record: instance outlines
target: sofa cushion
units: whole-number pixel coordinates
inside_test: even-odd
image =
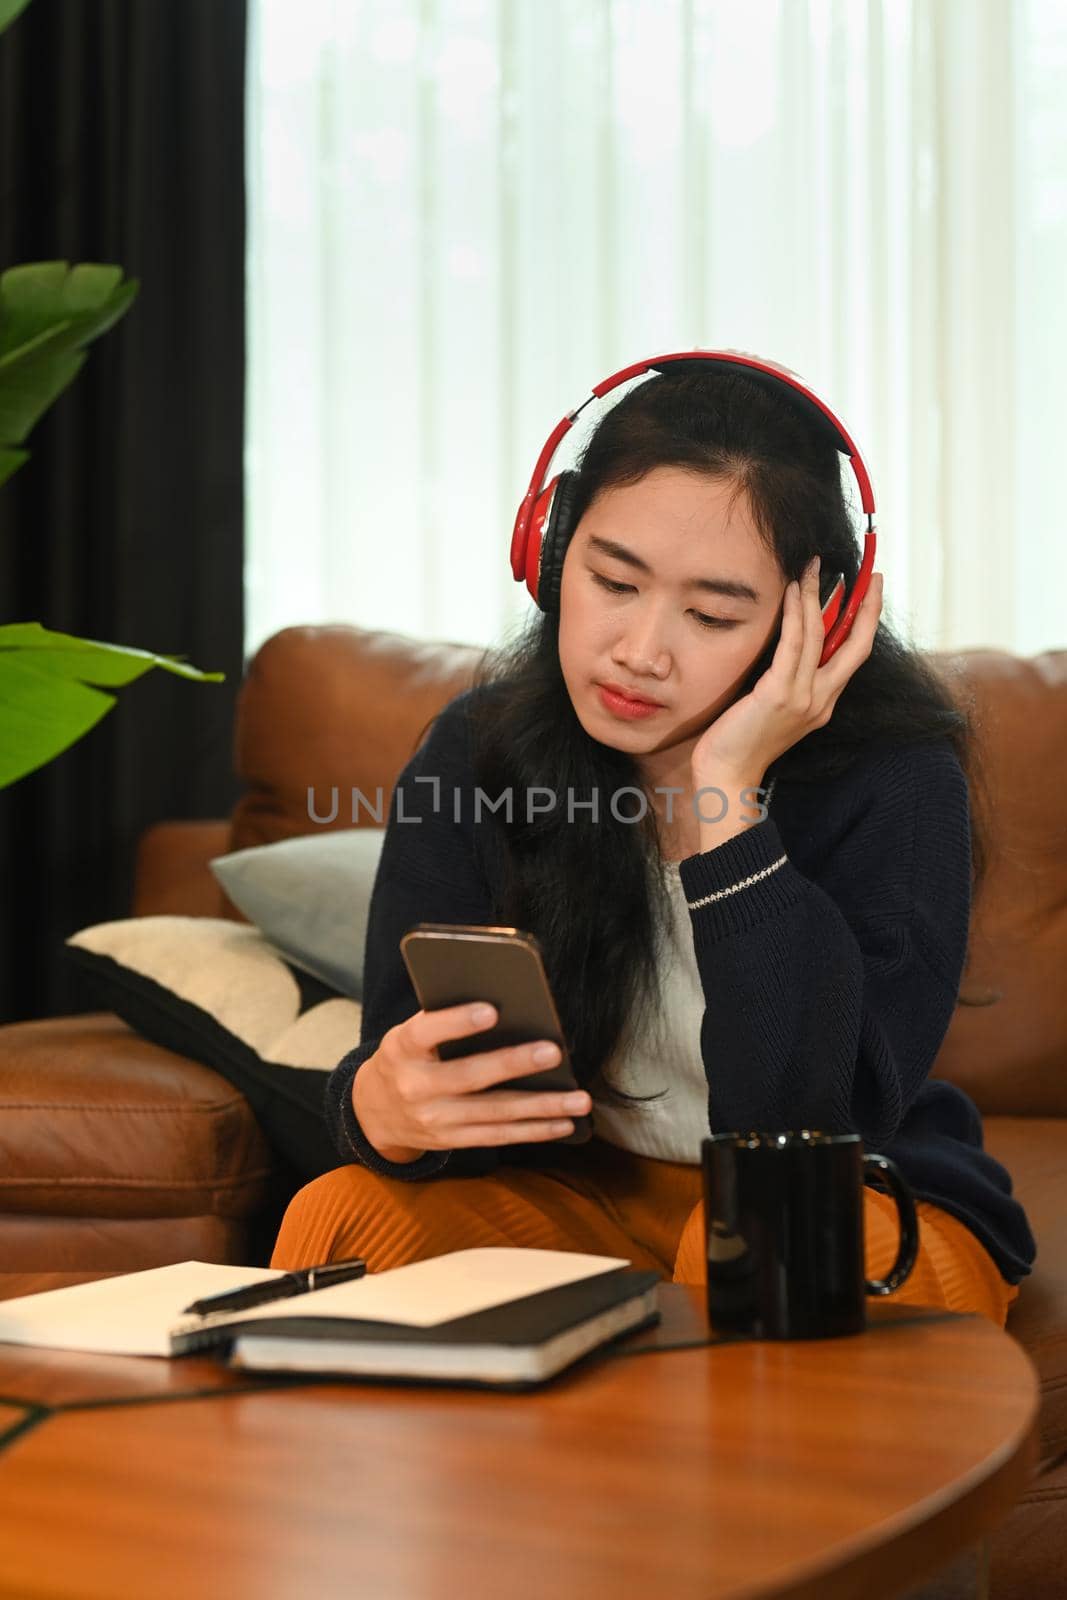
[[[271,1171],[270,1151],[245,1098],[216,1073],[142,1039],[113,1015],[91,1015],[7,1025],[4,1030],[3,1066],[0,1075],[0,1213],[38,1220],[48,1217],[106,1219],[248,1217],[264,1202]]]
[[[0,1214],[0,1262],[14,1273],[42,1271],[140,1271],[184,1260],[267,1266],[279,1222],[277,1197],[282,1182],[272,1176],[268,1202],[247,1217],[234,1218],[208,1214],[196,1216],[72,1216],[34,1215],[18,1212]],[[263,1216],[278,1217],[269,1240],[264,1240]]]
[[[100,924],[81,931],[67,940],[68,954],[86,974],[98,998],[146,1038],[214,1068],[246,1096],[271,1146],[304,1182],[340,1164],[327,1135],[323,1110],[325,1084],[331,1068],[360,1038],[361,1007],[290,964],[256,929],[220,919],[157,916]]]
[[[972,806],[990,831],[992,854],[988,875],[974,902],[963,993],[984,1003],[958,1006],[932,1072],[963,1087],[984,1114],[1031,1117],[1067,1116],[1067,1074],[1063,1070],[1067,1022],[1062,975],[1067,968],[1067,860],[1063,797],[1067,771],[1067,650],[1048,651],[1026,660],[999,650],[976,650],[936,658],[946,683],[973,705],[983,777],[972,796]]]
[[[1022,1281],[1019,1298],[1009,1311],[1006,1330],[1025,1347],[1039,1374],[1042,1388],[1041,1460],[1046,1462],[1067,1452],[1067,1216],[1063,1204],[1064,1147],[1067,1140],[1067,1122],[1063,1118],[991,1117],[984,1118],[984,1147],[1012,1173],[1014,1193],[1026,1210],[1039,1246],[1032,1274]]]
[[[265,642],[250,662],[238,701],[235,731],[235,767],[245,789],[233,813],[232,848],[241,849],[319,830],[309,814],[309,794],[316,814],[327,815],[336,791],[338,812],[326,826],[341,830],[367,821],[367,810],[357,803],[358,815],[352,815],[352,790],[357,789],[373,801],[379,785],[387,805],[394,782],[440,709],[469,686],[485,652],[478,646],[430,641],[390,632],[338,625],[288,627]]]
[[[333,832],[322,832],[228,854],[211,860],[211,869],[231,900],[273,945],[277,946],[289,960],[336,991],[361,1000],[365,939],[371,896],[386,829],[359,827]]]

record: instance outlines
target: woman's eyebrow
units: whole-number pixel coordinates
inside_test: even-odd
[[[751,586],[740,580],[725,577],[711,578],[692,577],[684,582],[683,586],[729,598],[759,603],[760,596]],[[588,548],[618,560],[649,576],[655,576],[652,568],[638,555],[619,543],[592,534],[588,540]]]

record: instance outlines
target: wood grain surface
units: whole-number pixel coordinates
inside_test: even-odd
[[[921,1315],[879,1321],[860,1338],[790,1343],[743,1342],[674,1350],[655,1347],[581,1364],[539,1392],[511,1395],[473,1389],[339,1382],[177,1399],[126,1392],[120,1403],[60,1409],[0,1453],[0,1595],[25,1600],[147,1600],[256,1596],[256,1600],[490,1600],[586,1600],[654,1594],[676,1600],[746,1600],[774,1596],[811,1600],[890,1596],[936,1570],[995,1526],[1022,1492],[1032,1471],[1038,1398],[1035,1371],[1019,1345],[985,1319]],[[666,1332],[703,1326],[699,1291],[662,1284]],[[181,1363],[191,1381],[208,1363]]]

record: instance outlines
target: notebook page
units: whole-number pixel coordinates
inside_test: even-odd
[[[265,1318],[339,1316],[428,1327],[544,1290],[632,1265],[628,1259],[561,1251],[485,1246],[451,1253],[251,1309],[240,1314],[242,1324]]]
[[[96,1353],[169,1356],[169,1329],[180,1319],[185,1307],[198,1298],[285,1275],[277,1270],[189,1261],[0,1301],[0,1341]]]

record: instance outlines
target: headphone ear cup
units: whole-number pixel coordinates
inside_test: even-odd
[[[541,610],[558,616],[563,563],[575,523],[575,513],[581,485],[580,474],[573,469],[560,473],[541,536],[539,562],[535,599]]]

